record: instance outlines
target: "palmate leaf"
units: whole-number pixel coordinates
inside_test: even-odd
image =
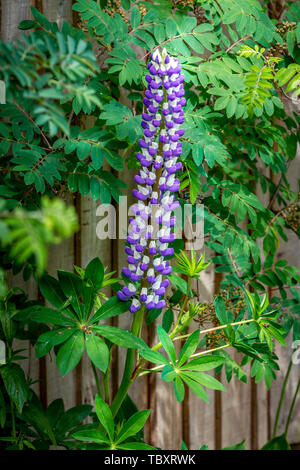
[[[140,351],[141,355],[153,362],[164,365],[162,370],[161,377],[165,382],[173,382],[173,385],[176,399],[180,402],[184,399],[185,392],[184,387],[184,382],[197,395],[201,397],[203,400],[208,401],[208,396],[201,386],[218,390],[225,390],[225,387],[215,378],[202,372],[217,368],[225,362],[225,358],[221,356],[203,356],[194,358],[193,355],[199,343],[200,330],[194,331],[187,339],[179,355],[178,360],[176,360],[174,347],[170,338],[162,328],[158,325],[158,332],[159,338],[163,346],[171,360],[169,364],[161,355],[157,356],[157,352],[150,351],[148,355]]]
[[[84,429],[72,433],[73,437],[81,441],[88,441],[100,444],[102,449],[144,450],[155,448],[144,443],[135,441],[123,443],[131,437],[137,436],[143,427],[150,413],[150,410],[144,410],[136,412],[126,420],[122,422],[121,426],[116,426],[110,408],[100,396],[96,394],[95,403],[95,410],[98,418],[105,431],[105,433],[93,427],[95,425],[90,425]]]

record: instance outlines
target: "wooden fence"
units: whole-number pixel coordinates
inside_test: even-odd
[[[257,385],[249,378],[246,385],[233,378],[231,384],[226,384],[227,392],[210,391],[210,404],[206,404],[191,393],[187,394],[183,403],[179,404],[175,400],[171,384],[166,384],[156,377],[148,376],[136,382],[131,394],[140,409],[152,408],[151,418],[146,429],[146,441],[163,449],[179,449],[182,438],[190,449],[197,449],[205,443],[213,450],[245,440],[247,449],[258,449],[270,438],[284,374],[291,355],[291,340],[286,348],[276,346],[276,352],[280,358],[280,371],[269,392],[261,382]],[[66,242],[50,250],[48,271],[54,276],[57,269],[72,270],[74,264],[84,267],[93,257],[98,256],[108,268],[120,270],[125,264],[124,245],[116,240],[99,240],[96,236],[96,228],[97,220],[96,209],[101,201],[92,201],[89,197],[72,199],[70,195],[67,202],[74,203],[78,214],[81,230]],[[30,349],[29,358],[23,363],[25,372],[35,379],[40,379],[39,383],[34,386],[44,405],[61,396],[64,400],[66,408],[83,403],[92,403],[96,392],[96,385],[87,360],[85,357],[75,370],[62,378],[56,368],[54,357],[35,359],[34,349]],[[21,32],[16,28],[20,21],[31,18],[30,5],[34,5],[52,21],[58,21],[61,25],[65,20],[73,22],[72,0],[1,0],[1,36],[4,41],[11,41],[20,36]],[[203,274],[198,285],[199,296],[202,301],[209,301],[217,290],[220,280],[211,268]],[[279,257],[283,257],[300,268],[300,247],[298,238],[292,234],[288,243],[282,242]],[[286,399],[284,403],[279,426],[279,432],[283,431],[288,409],[299,375],[299,367],[295,366],[288,384]],[[124,360],[124,350],[113,356],[112,384],[115,390],[121,376]],[[290,427],[288,439],[291,443],[300,443],[300,409],[299,405],[294,411],[293,421]],[[300,154],[290,166],[288,174],[294,190],[298,190],[298,180],[300,176]],[[22,285],[33,299],[38,297],[36,284],[31,279],[26,283],[18,276],[17,285]],[[113,319],[112,325],[124,328],[130,327],[131,315],[127,314]],[[128,194],[133,185],[133,174],[127,170],[118,175],[128,183]],[[146,340],[153,341],[153,328],[143,332]]]

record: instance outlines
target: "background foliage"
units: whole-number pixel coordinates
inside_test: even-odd
[[[91,407],[83,405],[64,413],[62,401],[55,401],[44,411],[18,363],[22,356],[13,349],[13,337],[28,339],[36,346],[37,357],[41,357],[54,348],[58,369],[64,375],[76,367],[86,347],[93,368],[99,369],[107,381],[112,344],[139,350],[138,372],[142,375],[151,370],[145,361],[153,362],[162,379],[173,384],[176,398],[182,402],[186,386],[206,401],[204,388],[223,389],[223,385],[202,372],[213,357],[212,370],[224,368],[228,382],[234,374],[239,380],[248,381],[243,366],[251,361],[251,376],[270,387],[278,368],[273,347],[274,339],[282,344],[292,329],[293,340],[300,340],[298,271],[285,260],[275,258],[282,241],[287,241],[289,230],[300,235],[300,191],[292,191],[286,175],[290,163],[295,157],[299,138],[297,113],[285,110],[285,99],[297,104],[300,92],[299,75],[300,10],[298,4],[289,1],[279,20],[273,17],[268,1],[262,4],[254,0],[173,2],[165,0],[147,2],[78,0],[73,7],[81,19],[76,29],[65,22],[61,30],[32,7],[33,20],[24,20],[19,27],[27,32],[14,44],[0,42],[0,79],[6,82],[6,105],[0,105],[1,209],[0,232],[2,266],[1,337],[6,343],[8,362],[0,368],[2,384],[0,398],[3,435],[10,447],[85,446],[146,446],[139,432],[148,416],[146,410],[133,419],[133,434],[127,420],[138,411],[126,403],[117,414],[112,401],[113,417],[99,415],[99,396],[93,423],[74,434],[78,441],[91,441],[95,444],[80,444],[70,437],[77,425],[91,413]],[[108,203],[126,192],[126,184],[116,174],[124,168],[137,168],[135,154],[138,149],[146,64],[151,52],[161,46],[180,59],[186,79],[185,133],[183,143],[180,203],[204,204],[205,245],[215,253],[210,260],[216,272],[223,273],[222,290],[210,305],[200,302],[191,288],[190,279],[198,277],[205,266],[196,269],[192,261],[179,254],[180,244],[175,245],[177,270],[184,277],[172,276],[173,290],[158,330],[160,341],[167,354],[160,354],[131,333],[98,322],[125,312],[128,305],[119,305],[115,297],[107,300],[101,289],[108,285],[117,288],[119,279],[106,272],[100,260],[92,260],[85,271],[77,267],[77,274],[59,271],[58,280],[46,274],[47,246],[69,236],[78,228],[73,207],[66,208],[61,199],[68,193],[78,194]],[[28,301],[24,292],[6,288],[5,275],[11,268],[14,274],[22,270],[25,280],[34,275],[42,295],[56,310],[45,308],[42,301]],[[219,334],[208,332],[199,338],[197,330],[189,336],[178,358],[174,356],[173,339],[196,320],[201,331],[212,323]],[[229,345],[244,355],[238,365],[226,350]],[[162,311],[151,311],[145,321],[149,325],[161,316]],[[189,360],[198,348],[207,360],[205,367],[199,358]],[[205,355],[205,351],[219,348],[218,354]],[[136,445],[126,439],[137,434]],[[105,402],[111,402],[106,389]],[[125,442],[119,436],[127,431]],[[87,115],[89,126],[82,124]]]

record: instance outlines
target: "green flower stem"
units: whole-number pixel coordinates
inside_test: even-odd
[[[289,363],[288,366],[284,380],[282,387],[281,393],[277,409],[274,426],[273,433],[273,438],[276,437],[279,422],[279,418],[286,390],[286,387],[293,363],[291,358]]]
[[[189,294],[191,286],[192,279],[189,279],[188,284],[187,292],[185,296],[184,301],[179,314],[175,325],[172,331],[169,336],[171,339],[186,326],[186,324],[182,325],[179,325],[180,320],[185,309]],[[146,361],[142,358],[137,364],[137,365],[134,371],[132,380],[134,381],[140,376],[140,372],[142,368]],[[162,347],[162,343],[160,342],[153,347],[152,346],[152,350],[156,351]]]
[[[111,406],[111,410],[114,418],[115,417],[122,403],[126,396],[132,382],[133,365],[135,354],[135,349],[131,348],[127,351],[126,361],[124,369],[123,376],[119,389],[115,396]],[[144,308],[142,308],[134,314],[134,318],[131,331],[135,336],[139,336],[143,320],[144,312]]]
[[[293,398],[290,409],[289,411],[287,420],[284,433],[287,438],[288,429],[290,424],[290,423],[293,411],[296,401],[300,386],[300,380],[299,378],[298,382]]]
[[[110,350],[109,362],[107,370],[103,377],[104,388],[105,400],[108,405],[110,402],[110,394],[109,381],[110,371],[110,367],[112,356],[111,352]]]
[[[177,331],[177,329],[180,323],[181,318],[185,310],[189,296],[189,293],[191,288],[192,278],[189,278],[188,282],[187,291],[179,314],[173,330],[171,334],[170,333],[170,338],[174,337],[171,335],[175,335]]]
[[[12,434],[15,439],[16,437],[16,429],[15,416],[14,405],[12,400],[10,397],[11,418],[12,416]]]
[[[94,375],[97,388],[98,395],[102,398],[102,394],[101,387],[98,374],[97,373],[96,367],[95,366],[91,360],[91,364],[93,372]]]
[[[172,340],[177,332],[178,333],[187,325],[180,325],[180,320],[185,310],[188,299],[192,281],[192,279],[189,279],[188,283],[187,292],[185,296],[184,301],[179,314],[175,325],[172,331],[169,335],[169,336]],[[160,342],[153,347],[152,346],[152,350],[156,351],[162,347],[162,343]]]

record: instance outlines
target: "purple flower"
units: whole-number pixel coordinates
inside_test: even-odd
[[[118,298],[123,301],[133,299],[129,310],[133,313],[137,312],[143,304],[149,309],[157,308],[161,310],[166,304],[164,297],[165,291],[169,284],[168,279],[163,278],[172,272],[172,267],[166,258],[173,255],[174,250],[167,245],[175,240],[175,235],[172,229],[177,221],[172,212],[180,205],[175,199],[175,194],[179,189],[179,180],[175,173],[182,169],[182,163],[177,161],[182,152],[182,145],[179,140],[184,133],[184,129],[179,127],[184,123],[184,113],[182,108],[185,104],[183,83],[184,79],[179,60],[168,55],[165,49],[161,53],[157,50],[151,54],[151,59],[148,65],[149,72],[145,78],[148,85],[143,102],[144,106],[141,125],[144,131],[144,137],[139,140],[140,150],[136,155],[141,164],[141,168],[135,178],[138,187],[133,190],[133,194],[138,201],[132,208],[134,217],[130,218],[127,240],[126,252],[128,265],[121,270],[129,282],[128,286],[124,286],[117,294]],[[154,227],[156,223],[156,237]]]

